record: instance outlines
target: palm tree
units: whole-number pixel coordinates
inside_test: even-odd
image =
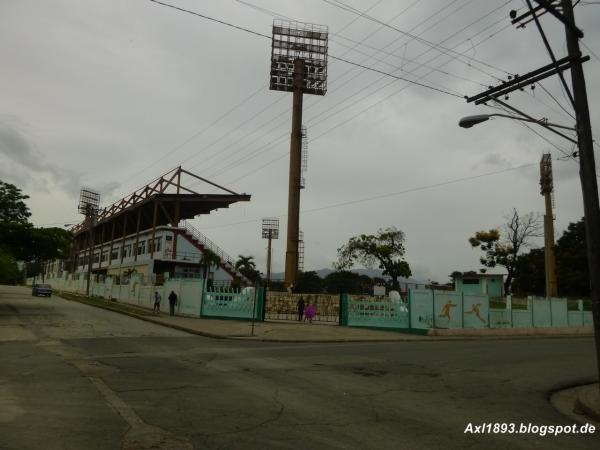
[[[253,270],[257,267],[256,266],[255,262],[253,261],[254,257],[252,256],[248,256],[238,255],[238,259],[236,263],[235,264],[235,269],[239,271],[246,270],[251,269],[249,270]]]
[[[208,274],[213,266],[218,266],[221,262],[221,258],[217,254],[212,251],[208,249],[202,250],[202,255],[199,262],[200,265],[203,269],[203,275],[204,279],[207,279]]]
[[[239,272],[251,281],[255,281],[260,275],[260,272],[256,269],[256,265],[253,260],[253,256],[248,256],[238,255],[238,259],[235,265],[235,270]]]

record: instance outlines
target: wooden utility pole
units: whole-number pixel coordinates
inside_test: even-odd
[[[577,135],[580,165],[580,178],[582,187],[588,263],[590,278],[590,283],[593,323],[595,334],[595,341],[598,372],[600,375],[600,209],[593,144],[585,80],[582,64],[579,60],[581,53],[579,48],[578,31],[575,25],[572,0],[561,0],[562,9],[565,25],[567,49],[570,57],[576,59],[571,68],[571,76],[576,119]]]
[[[266,282],[268,288],[270,285],[271,276],[272,254],[272,230],[268,230],[268,239],[267,260],[267,277]]]
[[[327,66],[328,28],[324,26],[276,19],[273,23],[271,46],[271,64],[269,89],[293,93],[293,105],[290,155],[287,230],[287,236],[285,266],[285,284],[288,289],[296,284],[298,273],[298,263],[300,190],[302,186],[302,114],[303,94],[325,95],[327,88]]]
[[[547,299],[558,296],[557,288],[556,265],[555,251],[554,230],[553,224],[554,220],[552,199],[553,191],[553,178],[551,153],[543,154],[540,164],[540,179],[541,193],[544,197],[545,203],[544,228],[545,256],[545,290]]]
[[[266,282],[268,288],[270,285],[272,265],[272,239],[278,239],[279,235],[279,218],[263,218],[262,223],[262,238],[268,240],[267,259],[267,275]]]
[[[304,73],[305,69],[304,60],[300,58],[294,60],[293,87],[293,100],[292,125],[290,151],[289,183],[288,202],[287,235],[287,241],[285,267],[285,285],[289,287],[296,284],[298,272],[299,215],[300,207],[301,172],[302,146],[302,116]]]

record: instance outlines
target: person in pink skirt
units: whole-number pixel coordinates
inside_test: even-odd
[[[305,319],[310,323],[312,323],[313,318],[316,316],[317,312],[316,305],[315,307],[314,303],[310,302],[305,311]]]

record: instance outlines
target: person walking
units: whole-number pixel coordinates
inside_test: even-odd
[[[304,316],[305,302],[302,295],[297,303],[298,319],[298,321],[302,322]]]
[[[170,315],[173,316],[174,316],[175,308],[176,303],[177,305],[177,298],[178,300],[177,294],[173,291],[170,292],[168,299],[169,299]]]
[[[308,322],[312,324],[312,321],[315,317],[317,313],[316,305],[311,301],[308,306],[307,306],[305,315]]]
[[[160,308],[161,298],[160,294],[156,291],[155,290],[154,299],[153,314],[159,314],[160,312]]]

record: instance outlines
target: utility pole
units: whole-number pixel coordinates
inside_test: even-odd
[[[100,194],[97,192],[87,188],[83,188],[80,192],[80,199],[78,207],[79,212],[85,215],[89,229],[88,230],[88,258],[87,277],[86,296],[89,298],[90,294],[91,274],[92,272],[94,248],[94,228],[96,224],[100,198]]]
[[[86,288],[86,296],[90,298],[90,287],[92,268],[93,264],[94,244],[95,235],[94,237],[94,228],[96,220],[96,216],[95,212],[92,208],[88,208],[88,212],[86,214],[86,218],[89,225],[89,240],[88,259],[88,263],[86,279],[87,279]]]
[[[300,202],[302,145],[302,116],[303,94],[303,85],[305,66],[303,59],[295,59],[293,64],[294,68],[293,79],[293,96],[292,125],[290,149],[289,183],[288,200],[287,237],[285,265],[285,282],[286,286],[291,286],[296,284],[298,272],[299,215]]]
[[[552,75],[558,75],[562,86],[575,112],[577,141],[555,129],[556,125],[551,124],[544,120],[538,121],[539,125],[578,145],[580,179],[582,190],[590,287],[590,292],[595,339],[597,371],[600,376],[600,208],[589,111],[585,80],[582,64],[589,60],[589,56],[582,56],[579,46],[579,39],[583,37],[583,32],[577,28],[574,17],[572,0],[534,0],[539,6],[533,7],[532,0],[525,0],[529,11],[519,15],[514,9],[510,14],[513,24],[520,28],[533,21],[538,29],[552,62],[524,75],[515,75],[500,84],[472,97],[467,97],[467,102],[484,103],[492,101],[516,113],[521,120],[532,121],[530,116],[498,99],[503,96],[507,101],[509,92],[524,88]],[[547,12],[563,23],[565,28],[568,56],[560,59],[556,58],[539,20],[539,17]],[[563,72],[570,69],[571,83],[570,89]]]
[[[577,135],[580,165],[580,179],[582,187],[583,197],[588,263],[590,278],[590,283],[593,323],[595,333],[596,359],[599,375],[600,373],[600,210],[594,153],[589,111],[584,73],[581,62],[577,62],[581,56],[578,33],[575,23],[572,0],[561,0],[565,25],[567,48],[569,56],[576,59],[571,69],[571,76],[576,118]]]
[[[325,95],[327,86],[327,69],[328,29],[324,26],[287,21],[275,20],[273,24],[270,80],[269,89],[289,92],[293,92],[293,106],[290,154],[286,254],[285,263],[285,285],[289,288],[297,283],[299,255],[298,250],[299,243],[300,191],[303,185],[301,175],[302,169],[302,115],[303,93]]]
[[[279,218],[263,218],[262,223],[262,239],[268,239],[267,262],[267,289],[270,285],[271,276],[272,254],[272,239],[278,239],[279,235]]]
[[[543,154],[540,164],[540,179],[541,193],[544,197],[545,203],[544,228],[545,256],[545,290],[547,299],[558,296],[557,289],[556,266],[555,250],[554,229],[553,223],[554,221],[552,198],[553,194],[553,183],[552,164],[551,153]]]

